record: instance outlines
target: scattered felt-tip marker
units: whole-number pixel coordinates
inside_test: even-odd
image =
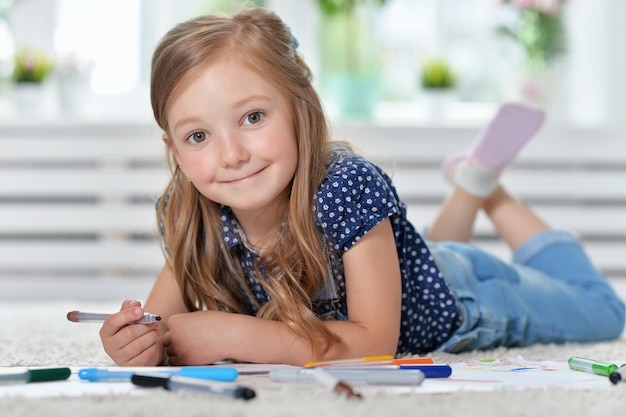
[[[626,364],[622,364],[618,369],[610,373],[609,378],[610,382],[613,384],[617,384],[623,381],[626,377]]]

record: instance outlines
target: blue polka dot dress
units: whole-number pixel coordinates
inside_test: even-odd
[[[460,319],[455,297],[450,291],[421,236],[407,219],[405,204],[401,202],[390,178],[381,168],[345,148],[335,146],[328,165],[326,176],[316,194],[314,211],[316,222],[323,232],[325,241],[330,249],[329,281],[326,289],[320,291],[314,302],[315,313],[322,319],[349,320],[342,256],[369,231],[386,218],[390,218],[394,234],[401,271],[402,286],[401,327],[396,355],[421,354],[433,351],[443,343],[459,325]],[[247,244],[245,236],[230,208],[222,206],[222,219],[224,243],[236,253],[245,275],[247,284],[260,306],[270,300],[255,272],[255,265],[260,255]],[[249,302],[248,309],[250,314],[257,314],[255,303]]]
[[[360,238],[384,219],[390,218],[394,234],[400,264],[403,292],[400,336],[397,354],[420,354],[430,352],[443,343],[460,324],[458,308],[455,297],[450,291],[421,236],[407,219],[406,206],[399,198],[391,179],[381,168],[344,148],[335,147],[325,179],[317,193],[315,212],[317,221],[336,255],[332,270],[338,293],[338,301],[335,306],[342,315],[347,315],[347,305],[345,297],[345,286],[341,256],[358,242]]]
[[[316,194],[315,218],[331,250],[330,281],[327,290],[321,291],[314,303],[315,312],[320,318],[349,320],[344,278],[342,256],[369,231],[386,218],[390,218],[394,232],[402,276],[402,301],[401,328],[397,354],[422,354],[434,350],[446,340],[458,325],[459,316],[456,301],[445,282],[421,236],[406,218],[406,206],[400,200],[390,178],[379,167],[342,147],[336,147],[333,151],[325,179]],[[225,242],[230,247],[237,246],[239,259],[246,275],[248,286],[261,306],[269,299],[255,275],[254,264],[259,255],[246,244],[245,237],[229,208],[223,206],[222,217]],[[252,314],[256,313],[255,308],[250,304]]]

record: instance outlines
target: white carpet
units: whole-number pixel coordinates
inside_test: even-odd
[[[247,417],[282,416],[320,417],[353,415],[362,417],[379,416],[493,416],[597,416],[622,414],[626,403],[626,383],[612,387],[607,380],[607,389],[582,391],[573,391],[565,388],[503,389],[493,392],[459,392],[448,394],[424,394],[400,395],[385,393],[367,396],[360,402],[346,400],[323,390],[286,387],[282,389],[264,391],[253,400],[246,402],[226,398],[155,390],[144,396],[122,395],[46,398],[5,397],[0,394],[0,417],[113,416],[152,417],[218,416]],[[64,316],[71,310],[115,311],[119,303],[103,301],[82,302],[68,300],[64,301],[15,302],[3,301],[0,307],[2,326],[0,333],[0,366],[40,366],[57,365],[80,366],[111,366],[112,362],[102,350],[98,335],[99,325],[69,323]],[[434,357],[438,363],[453,363],[473,359],[521,356],[528,360],[566,361],[572,355],[608,360],[626,358],[626,338],[615,341],[595,344],[540,345],[522,349],[500,349],[456,355],[441,354]]]

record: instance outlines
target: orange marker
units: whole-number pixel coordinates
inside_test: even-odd
[[[351,359],[321,362],[310,362],[304,365],[304,368],[331,366],[337,366],[348,367],[352,366],[367,367],[367,366],[404,365],[433,364],[434,362],[432,358],[426,357],[401,358],[397,359],[390,355],[383,355],[379,356],[368,356],[356,359]]]

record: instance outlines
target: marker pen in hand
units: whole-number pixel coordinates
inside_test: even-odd
[[[101,323],[108,318],[112,314],[104,313],[92,313],[76,311],[72,311],[67,313],[67,319],[72,322],[91,323]],[[153,323],[161,320],[161,317],[155,314],[145,313],[142,318],[133,322],[134,323],[145,323],[143,324]]]

